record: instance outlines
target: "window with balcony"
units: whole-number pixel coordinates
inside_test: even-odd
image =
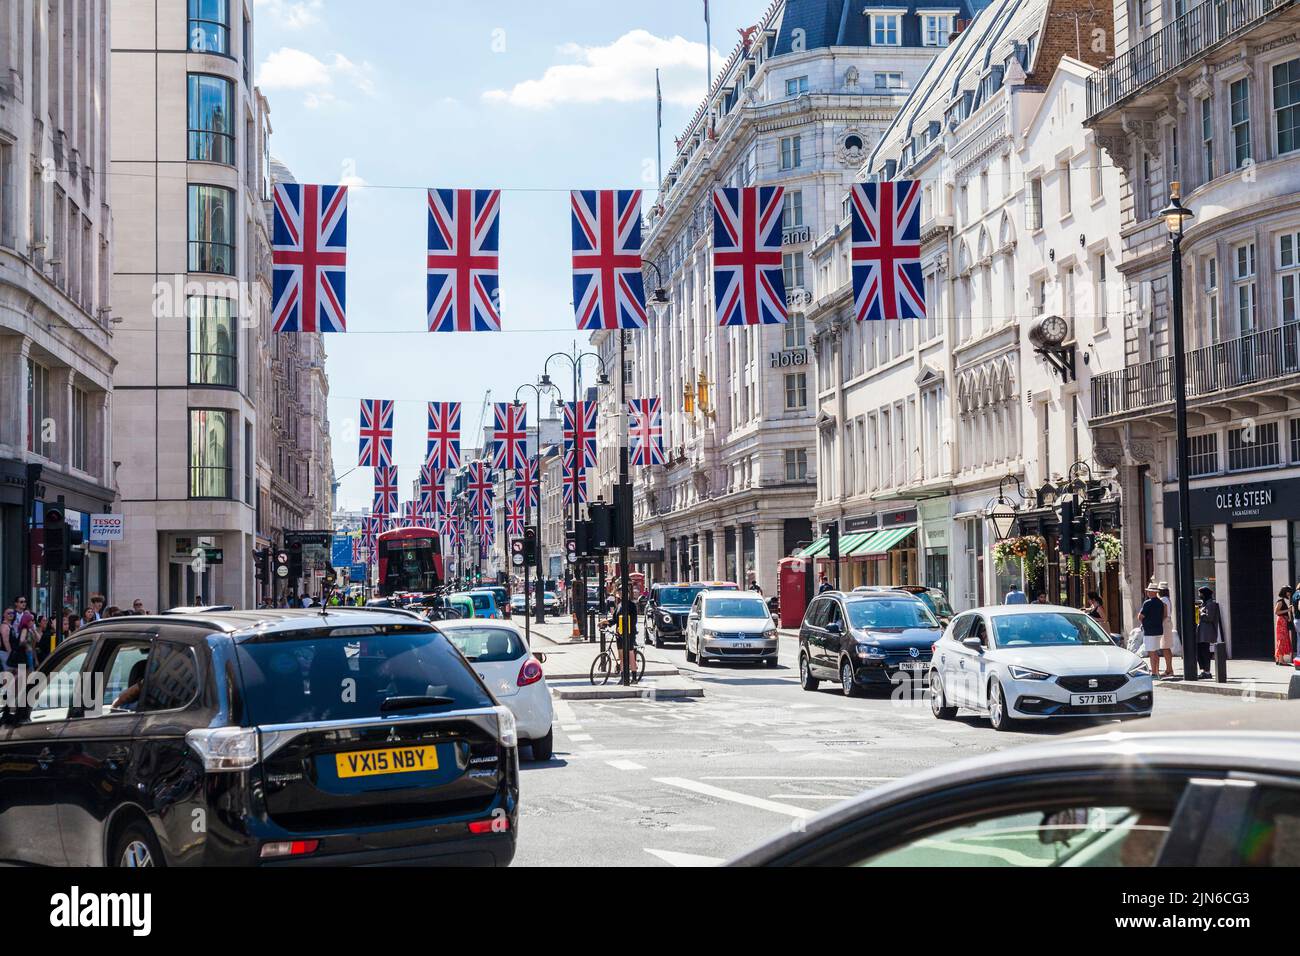
[[[1202,177],[1202,182],[1207,182],[1215,176],[1214,154],[1213,113],[1212,97],[1205,97],[1200,102],[1201,171]]]
[[[798,189],[787,189],[784,194],[783,207],[783,228],[787,229],[802,226],[804,222],[803,213],[802,190]]]
[[[188,0],[188,25],[189,49],[193,52],[203,52],[230,55],[230,19],[229,0]]]
[[[1195,477],[1215,474],[1219,471],[1218,460],[1217,433],[1189,436],[1189,477]]]
[[[234,275],[236,270],[234,238],[234,194],[232,190],[212,185],[190,184],[189,189],[188,243],[188,269],[192,272],[204,272]]]
[[[235,165],[235,154],[233,95],[233,83],[218,76],[191,73],[188,77],[188,156],[189,160]]]
[[[234,387],[237,382],[237,326],[232,299],[213,296],[191,296],[187,301],[189,328],[189,384]]]
[[[1229,115],[1233,153],[1233,169],[1239,169],[1252,159],[1251,142],[1250,103],[1249,78],[1243,78],[1230,85],[1230,111]]]
[[[231,426],[232,414],[229,410],[211,409],[190,409],[189,452],[189,497],[227,499],[231,496],[231,471],[232,467]]]
[[[801,136],[782,137],[780,140],[781,168],[785,170],[801,167]]]
[[[785,85],[786,96],[795,96],[809,92],[809,79],[807,75],[798,77],[786,78]]]
[[[1276,467],[1279,463],[1279,429],[1277,421],[1263,424],[1253,425],[1228,430],[1228,471],[1233,472],[1268,467]]]
[[[804,410],[807,405],[807,377],[805,372],[785,374],[784,379],[785,403],[786,410]]]
[[[1278,155],[1300,149],[1300,57],[1274,66],[1272,70],[1273,92],[1273,104]]]
[[[954,27],[953,19],[951,15],[922,14],[922,41],[924,46],[947,46]]]
[[[886,45],[896,46],[901,44],[900,14],[872,13],[871,17],[872,33],[872,44],[877,46]]]
[[[1289,232],[1278,236],[1276,267],[1281,315],[1283,324],[1294,322],[1300,317],[1298,302],[1300,298],[1300,232]]]
[[[1254,243],[1247,243],[1235,248],[1234,290],[1237,318],[1237,335],[1246,335],[1255,330],[1257,310],[1256,271],[1256,249]]]

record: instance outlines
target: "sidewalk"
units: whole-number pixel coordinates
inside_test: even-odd
[[[680,672],[676,664],[654,648],[638,645],[646,659],[646,672],[641,682],[626,687],[613,682],[605,685],[592,685],[589,678],[592,663],[600,652],[600,642],[573,641],[571,619],[556,617],[541,626],[532,621],[529,626],[533,640],[533,650],[546,656],[543,669],[548,684],[558,698],[567,700],[626,699],[642,698],[650,700],[705,696],[703,687]],[[520,618],[512,622],[522,630],[524,621]]]

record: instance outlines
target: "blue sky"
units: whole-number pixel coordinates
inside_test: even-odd
[[[511,400],[519,384],[535,380],[548,353],[569,349],[577,337],[571,310],[569,188],[644,188],[646,205],[653,200],[655,183],[654,68],[662,68],[664,93],[664,162],[704,94],[705,54],[702,0],[669,0],[653,4],[570,2],[431,3],[402,0],[256,0],[256,80],[272,105],[273,151],[301,182],[349,183],[348,333],[326,337],[335,473],[341,476],[356,464],[358,399],[396,398],[396,453],[404,499],[424,455],[424,401],[463,401],[462,429],[469,436],[478,425],[484,393],[491,388],[493,401]],[[427,187],[502,187],[501,222],[501,333],[432,334],[425,332],[425,193]],[[714,0],[711,6],[715,70],[735,44],[738,30],[763,14],[764,0]],[[340,483],[338,506],[351,509],[370,505],[370,469],[357,469]]]

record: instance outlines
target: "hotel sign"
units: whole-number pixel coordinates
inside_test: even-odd
[[[809,242],[811,238],[810,226],[795,226],[783,229],[782,236],[782,245],[788,245]]]
[[[1300,515],[1300,478],[1214,486],[1192,489],[1190,494],[1191,516],[1193,524],[1199,526],[1257,521],[1292,519]],[[1178,495],[1175,491],[1164,494],[1165,526],[1176,526],[1178,519]]]
[[[782,368],[808,365],[808,352],[806,348],[788,349],[769,353],[770,368]]]

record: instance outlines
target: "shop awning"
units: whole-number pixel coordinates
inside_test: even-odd
[[[857,550],[874,536],[874,531],[854,533],[843,536],[840,542],[840,557],[846,557],[852,556]]]
[[[914,524],[881,530],[876,532],[856,550],[855,554],[868,557],[885,554],[911,536],[917,530]]]
[[[800,557],[812,557],[826,550],[829,545],[829,540],[827,536],[822,536],[816,540],[801,552]]]

